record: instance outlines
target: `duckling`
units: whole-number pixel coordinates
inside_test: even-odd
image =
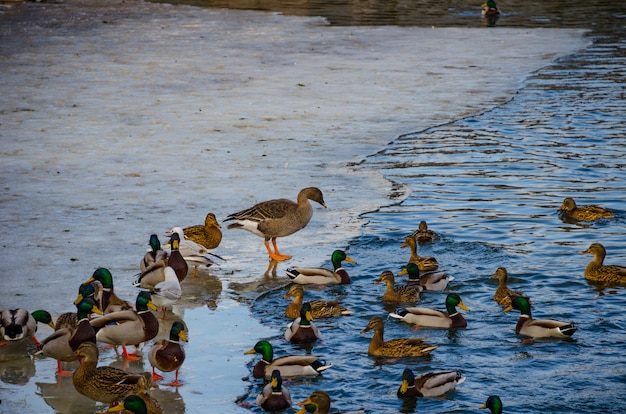
[[[163,313],[162,318],[163,320],[167,319],[167,309],[172,307],[182,296],[182,290],[175,272],[169,265],[164,269],[165,273],[165,280],[157,284],[150,292],[155,305],[161,308]]]
[[[565,338],[571,337],[576,331],[577,327],[572,323],[551,319],[546,319],[536,320],[532,318],[529,299],[521,296],[513,299],[511,305],[504,309],[505,312],[515,309],[519,310],[521,314],[515,329],[516,333],[534,338],[552,337]]]
[[[273,347],[268,341],[262,340],[257,342],[253,348],[243,354],[251,354],[258,353],[262,355],[262,359],[256,363],[253,369],[253,377],[271,379],[271,373],[276,369],[280,371],[282,377],[308,377],[319,376],[324,371],[332,367],[332,364],[328,364],[324,361],[319,359],[319,356],[309,355],[289,355],[273,359]]]
[[[141,374],[131,374],[119,369],[108,366],[97,367],[99,352],[97,346],[91,342],[83,342],[76,351],[75,355],[79,358],[81,363],[74,373],[73,378],[73,382],[75,390],[93,400],[110,404],[121,400],[128,395],[140,392],[146,387],[146,378]]]
[[[300,313],[300,317],[289,323],[284,335],[285,339],[295,344],[308,343],[313,342],[322,337],[318,328],[312,323],[311,309],[311,305],[307,302],[302,305]]]
[[[55,326],[53,322],[50,313],[44,310],[38,310],[30,313],[25,309],[18,308],[18,309],[1,310],[0,315],[0,336],[6,341],[20,341],[26,338],[30,337],[37,347],[40,347],[41,345],[35,336],[37,329],[37,325],[39,322],[47,324],[54,329]]]
[[[426,221],[420,221],[418,229],[415,230],[412,235],[416,240],[420,244],[424,244],[433,242],[434,240],[438,238],[437,234],[433,231],[428,228]]]
[[[461,371],[457,370],[430,372],[422,374],[416,377],[411,369],[407,368],[403,370],[402,378],[402,382],[397,392],[398,398],[419,397],[437,397],[455,389],[460,384],[464,382],[466,378]]]
[[[313,215],[313,209],[309,200],[315,201],[326,208],[321,190],[315,187],[309,187],[301,190],[297,196],[297,203],[287,199],[277,199],[261,202],[249,208],[229,215],[224,221],[234,220],[235,222],[229,225],[227,229],[244,229],[264,238],[264,244],[271,260],[284,261],[292,256],[280,254],[276,242],[277,237],[286,237],[306,227]],[[270,239],[274,248],[273,252],[269,244]]]
[[[469,312],[469,309],[462,301],[459,295],[455,293],[449,293],[446,298],[446,311],[424,308],[410,307],[397,310],[396,313],[391,313],[390,316],[403,321],[409,323],[424,327],[445,328],[465,328],[467,323],[463,316],[456,310],[457,306]]]
[[[508,274],[507,269],[503,267],[499,267],[495,272],[490,278],[499,280],[499,285],[495,292],[493,300],[504,307],[508,307],[511,303],[512,299],[518,296],[528,297],[528,296],[518,291],[514,291],[508,288],[507,284],[508,278]]]
[[[106,314],[123,310],[133,310],[134,306],[129,302],[118,297],[114,291],[112,275],[108,269],[102,267],[95,270],[91,277],[82,284],[88,284],[94,281],[99,281],[102,285],[102,293],[97,304],[100,309]]]
[[[352,315],[354,311],[349,310],[342,306],[336,300],[330,301],[314,300],[309,302],[311,309],[311,314],[313,319],[318,319],[342,316],[347,315]],[[295,319],[299,317],[303,302],[304,290],[301,285],[293,285],[284,297],[285,298],[293,297],[293,301],[285,308],[285,315],[291,319]]]
[[[202,245],[192,240],[186,238],[183,229],[180,227],[174,227],[165,233],[170,237],[175,233],[179,235],[179,251],[188,264],[194,267],[194,270],[191,277],[197,277],[198,268],[201,266],[209,267],[216,264],[209,256],[210,255],[218,258],[224,260],[223,258],[210,252]],[[171,247],[171,243],[169,243],[164,247]]]
[[[411,254],[408,262],[412,262],[418,265],[419,270],[423,272],[430,271],[434,271],[438,269],[439,265],[437,259],[434,257],[421,257],[417,252],[417,242],[413,236],[409,236],[405,238],[405,242],[400,246],[402,248],[409,247]]]
[[[272,371],[270,382],[264,387],[262,391],[257,397],[255,401],[257,405],[260,405],[265,411],[274,412],[283,410],[291,407],[292,401],[289,391],[282,385],[282,378],[279,370],[276,369]]]
[[[600,206],[592,205],[578,207],[576,203],[573,199],[568,197],[564,199],[562,206],[559,209],[566,217],[580,221],[592,221],[604,218],[615,218],[614,214],[610,211]]]
[[[218,222],[215,215],[209,212],[206,216],[204,225],[196,225],[187,227],[183,229],[184,237],[203,246],[207,249],[214,249],[218,247],[222,239],[221,227]]]
[[[478,408],[481,409],[489,409],[492,414],[502,414],[503,410],[503,405],[501,400],[498,396],[494,395],[489,397],[488,398],[485,403]]]
[[[145,391],[141,395],[137,394],[132,394],[125,397],[123,401],[113,407],[109,408],[108,412],[120,412],[123,414],[163,414],[164,412],[160,404]],[[147,399],[149,402],[145,403]]]
[[[421,338],[401,338],[384,341],[384,322],[381,317],[375,316],[370,319],[366,328],[361,331],[362,334],[374,329],[374,334],[368,348],[368,354],[372,356],[380,356],[396,358],[405,357],[419,357],[428,355],[439,346],[426,344]]]
[[[372,283],[377,284],[384,282],[386,285],[386,290],[382,297],[382,301],[390,303],[409,302],[415,302],[419,301],[419,295],[423,289],[421,286],[413,287],[404,286],[394,287],[395,279],[393,273],[387,270],[382,272],[379,278]]]
[[[412,287],[421,286],[424,290],[435,291],[440,291],[445,289],[450,281],[454,280],[454,277],[450,276],[444,271],[431,271],[420,274],[419,267],[414,262],[409,262],[398,274],[398,276],[402,276],[408,274],[409,277],[406,286]]]
[[[152,339],[158,334],[159,326],[158,320],[150,310],[158,310],[151,298],[150,292],[142,291],[138,295],[136,301],[136,310],[129,310],[110,313],[90,321],[96,332],[96,341],[123,347],[123,354],[126,359],[137,360],[141,359],[139,356],[127,354],[126,345],[131,345],[138,347],[139,345]]]
[[[350,263],[356,264],[356,261],[350,257],[342,250],[334,250],[331,256],[331,261],[333,266],[332,270],[327,268],[319,267],[291,267],[286,270],[286,274],[294,283],[303,284],[316,284],[320,285],[337,284],[348,284],[351,282],[349,274],[341,265],[344,260]]]
[[[152,367],[152,380],[160,380],[164,378],[155,372],[156,368],[164,372],[176,371],[176,376],[174,381],[167,384],[173,386],[178,386],[182,385],[179,381],[179,370],[185,359],[185,352],[179,340],[187,341],[187,337],[185,331],[185,327],[183,323],[179,321],[175,321],[172,325],[168,340],[164,339],[154,344],[149,353],[149,360]]]
[[[618,285],[626,286],[626,267],[617,265],[603,265],[606,255],[606,251],[603,245],[599,243],[592,243],[587,250],[580,252],[580,254],[591,254],[595,257],[587,266],[584,273],[584,277],[589,281],[607,286]]]
[[[307,399],[297,404],[303,407],[295,414],[303,414],[307,413],[320,414],[328,414],[331,406],[331,401],[329,395],[325,391],[321,390],[317,390],[312,393]],[[345,412],[338,412],[335,414],[364,414],[365,410],[363,409],[353,411]]]

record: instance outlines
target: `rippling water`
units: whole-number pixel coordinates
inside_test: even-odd
[[[356,168],[376,169],[397,184],[398,194],[390,194],[389,206],[363,214],[368,221],[362,236],[348,243],[349,252],[360,264],[348,267],[353,277],[352,285],[306,290],[310,299],[338,297],[344,305],[357,311],[354,316],[318,322],[325,336],[322,342],[304,350],[329,358],[335,365],[325,376],[312,380],[288,382],[301,396],[321,387],[332,395],[335,409],[367,408],[369,412],[475,412],[490,394],[501,395],[507,412],[532,413],[543,411],[559,413],[620,411],[626,409],[623,392],[626,386],[624,296],[623,288],[599,291],[585,282],[582,274],[591,257],[577,254],[595,241],[603,243],[608,251],[606,263],[626,264],[623,240],[626,220],[623,204],[626,187],[625,159],[626,135],[624,88],[626,60],[623,14],[614,9],[600,17],[578,2],[570,8],[533,21],[592,28],[593,45],[536,73],[512,100],[487,112],[399,137],[382,151],[369,157]],[[370,358],[365,351],[372,335],[359,333],[372,315],[386,315],[391,309],[380,302],[384,288],[371,282],[384,270],[398,271],[408,258],[408,253],[399,247],[404,237],[422,220],[426,220],[442,239],[420,248],[421,255],[434,255],[455,279],[448,288],[459,293],[472,312],[465,313],[469,328],[455,331],[414,328],[390,319],[386,321],[385,338],[421,336],[429,343],[440,345],[431,358],[391,360]],[[575,322],[579,328],[572,340],[542,340],[526,344],[513,332],[519,313],[504,314],[492,298],[497,284],[489,278],[500,265],[509,269],[509,285],[530,295],[533,301],[533,317],[551,317]],[[462,369],[468,380],[443,398],[421,399],[416,403],[399,401],[395,395],[404,368],[408,366],[419,372],[444,369]],[[556,212],[565,196],[574,197],[581,204],[600,204],[617,211],[617,218],[586,225],[564,223]],[[270,326],[285,325],[285,318],[274,310],[286,306],[285,289],[277,289],[259,297],[252,305],[255,316]],[[445,293],[423,293],[421,306],[442,308]],[[278,355],[294,352],[294,347],[272,337]],[[254,384],[245,402],[252,403],[261,386]],[[499,24],[510,23],[509,16],[503,16]],[[521,25],[519,14],[511,20]]]

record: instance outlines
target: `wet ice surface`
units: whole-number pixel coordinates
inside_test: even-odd
[[[5,231],[4,258],[0,265],[4,293],[0,307],[46,308],[55,315],[69,310],[77,288],[99,265],[111,269],[119,296],[132,300],[137,291],[130,286],[151,233],[202,222],[207,211],[220,218],[264,199],[279,197],[294,198],[301,187],[315,185],[323,189],[329,209],[315,206],[314,218],[305,230],[279,242],[281,249],[295,258],[277,268],[281,278],[286,264],[322,264],[330,251],[359,234],[362,223],[357,214],[388,204],[391,185],[375,172],[352,166],[399,135],[485,110],[507,100],[529,73],[564,55],[586,46],[580,30],[499,29],[495,40],[491,30],[399,27],[330,27],[320,18],[286,17],[278,14],[108,1],[101,5],[72,1],[59,4],[25,4],[0,16],[0,50],[3,79],[0,121],[2,194],[0,216]],[[229,261],[182,286],[187,300],[176,310],[189,326],[190,340],[181,376],[186,384],[176,392],[161,386],[162,404],[177,412],[202,412],[219,407],[220,412],[246,412],[232,402],[246,391],[250,357],[242,355],[257,339],[278,333],[251,318],[246,302],[260,286],[283,283],[263,280],[267,256],[260,239],[250,233],[224,230],[224,240],[216,252]],[[82,412],[95,406],[74,396],[75,408],[57,408],[47,394],[70,395],[74,388],[66,378],[56,387],[56,362],[46,358],[31,364],[9,354],[3,363],[0,410],[32,412]],[[101,364],[115,362],[114,351],[104,351]],[[495,43],[487,59],[479,45]],[[44,326],[38,335],[42,338],[51,331]]]

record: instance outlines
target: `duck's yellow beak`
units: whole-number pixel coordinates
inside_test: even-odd
[[[458,306],[462,309],[469,312],[470,310],[462,301],[460,302],[459,302]]]
[[[83,295],[79,293],[76,298],[74,302],[74,305],[78,305],[83,299]]]
[[[256,353],[255,349],[253,348],[245,352],[243,353],[245,354],[252,354]]]
[[[349,262],[350,263],[356,264],[357,262],[353,259],[350,257],[346,255],[345,261]]]
[[[103,315],[103,311],[98,307],[97,306],[93,306],[91,310],[92,313],[95,313],[99,315]]]
[[[276,377],[272,377],[271,382],[271,387],[274,388],[278,385],[278,379]]]
[[[486,404],[484,404],[480,406],[479,409],[486,409],[487,408]]]
[[[398,276],[403,276],[408,274],[408,271],[406,267],[407,266],[403,267],[401,271],[398,274]]]
[[[115,406],[109,408],[108,411],[109,412],[120,412],[124,410],[125,409],[124,404],[124,402],[121,402]]]
[[[312,321],[313,321],[313,319],[312,315],[310,311],[307,311],[305,314],[305,315],[307,319],[307,320]]]
[[[314,404],[310,397],[305,400],[301,402],[298,403],[299,406],[304,406],[308,404]],[[302,411],[305,412],[307,411]]]
[[[408,389],[409,385],[407,380],[403,379],[402,382],[400,389],[401,394],[402,393],[406,393],[406,392]]]
[[[508,305],[503,309],[504,312],[508,312],[513,309],[513,308],[512,304]]]
[[[188,339],[186,334],[185,331],[180,331],[178,335],[180,340],[182,340],[186,342],[188,342]]]
[[[150,310],[157,311],[158,309],[158,307],[151,301],[150,300],[147,304],[147,306]]]

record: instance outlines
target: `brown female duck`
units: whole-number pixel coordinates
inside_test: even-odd
[[[615,217],[612,212],[602,207],[594,205],[582,206],[579,207],[573,199],[568,197],[564,199],[563,203],[559,210],[564,212],[565,216],[580,221],[592,221],[603,218],[611,218]]]
[[[184,235],[187,239],[191,240],[203,246],[207,249],[214,249],[218,247],[222,239],[221,227],[218,222],[215,215],[209,212],[206,216],[204,225],[196,225],[187,227],[183,229]]]
[[[292,256],[280,254],[276,242],[277,237],[286,237],[304,228],[312,218],[313,210],[309,200],[315,201],[324,207],[326,207],[321,190],[315,187],[309,187],[301,190],[298,195],[296,202],[286,199],[277,199],[261,202],[249,208],[229,215],[224,221],[234,220],[235,222],[229,225],[227,229],[244,229],[264,238],[264,243],[270,258],[277,261],[283,261],[288,259]],[[269,241],[273,243],[274,251],[270,246]]]
[[[308,301],[311,307],[311,314],[313,319],[318,319],[350,315],[355,313],[338,304],[338,301],[334,300],[330,301],[318,300]],[[303,304],[304,290],[301,285],[292,285],[285,298],[293,297],[293,301],[285,308],[285,315],[292,320],[298,318]]]
[[[429,355],[437,346],[427,344],[420,338],[400,338],[384,341],[384,322],[381,317],[375,316],[370,319],[366,328],[361,333],[368,332],[370,329],[375,331],[368,348],[368,354],[372,356],[380,356],[396,358],[405,357],[419,357]]]
[[[395,281],[395,277],[391,271],[386,270],[382,272],[379,278],[373,284],[386,283],[386,290],[382,297],[382,301],[390,303],[418,302],[420,293],[424,289],[420,286],[402,286],[394,287]]]
[[[599,243],[592,243],[587,250],[580,252],[580,254],[591,254],[595,257],[587,266],[584,273],[584,277],[591,282],[601,284],[606,286],[617,285],[621,286],[626,285],[626,267],[618,265],[603,265],[606,255],[606,251],[603,245]]]
[[[438,238],[437,234],[433,231],[428,228],[428,224],[422,220],[419,224],[418,229],[416,229],[412,235],[416,240],[420,244],[424,244],[433,242],[434,240]]]
[[[500,266],[490,278],[499,280],[499,284],[494,295],[493,300],[499,304],[505,307],[509,306],[514,298],[519,296],[528,297],[521,292],[511,290],[507,285],[508,277],[508,273],[506,268]]]
[[[409,247],[411,254],[408,262],[412,262],[418,265],[419,270],[423,272],[430,271],[434,271],[438,269],[439,265],[437,259],[434,257],[421,257],[417,252],[417,243],[416,239],[412,236],[405,237],[405,241],[400,247],[402,248]]]

